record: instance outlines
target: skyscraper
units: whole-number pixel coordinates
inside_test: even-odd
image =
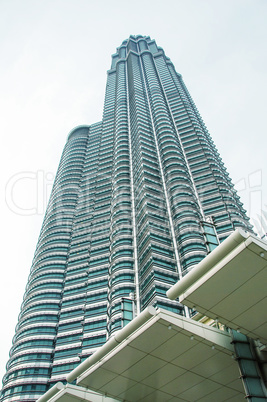
[[[90,126],[80,126],[70,132],[63,152],[38,242],[3,383],[2,401],[34,401],[50,387],[106,342],[112,334],[124,326],[149,305],[170,310],[182,315],[190,315],[190,311],[178,302],[169,300],[166,295],[167,290],[198,263],[236,228],[252,231],[245,212],[212,140],[180,75],[162,49],[151,38],[138,35],[124,41],[113,56],[107,80],[103,120]]]

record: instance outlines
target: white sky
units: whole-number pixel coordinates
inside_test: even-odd
[[[0,349],[0,378],[4,374],[13,335],[44,213],[47,195],[50,190],[68,132],[77,125],[94,123],[101,120],[107,71],[110,67],[111,55],[122,42],[132,34],[150,35],[172,60],[178,72],[182,74],[185,82],[211,134],[229,172],[250,215],[256,219],[262,208],[267,211],[266,115],[267,71],[266,41],[267,37],[267,0],[156,0],[152,2],[117,0],[0,0],[0,112],[1,148],[1,199],[2,251],[0,304],[2,321]],[[267,232],[267,216],[262,221]]]

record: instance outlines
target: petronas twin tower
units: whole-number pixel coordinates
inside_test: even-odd
[[[164,51],[151,38],[138,35],[125,40],[112,57],[112,65],[108,73],[103,118],[101,122],[88,126],[80,126],[71,131],[64,149],[39,238],[3,383],[2,401],[35,401],[50,387],[65,376],[150,304],[186,316],[194,313],[178,302],[169,300],[166,295],[167,290],[198,263],[237,227],[251,231],[251,227],[227,172],[208,132],[182,80]]]

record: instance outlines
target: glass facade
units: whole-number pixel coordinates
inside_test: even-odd
[[[239,227],[251,231],[248,219],[215,146],[182,79],[165,53],[150,37],[130,36],[113,54],[111,68],[108,72],[103,118],[101,122],[88,126],[77,127],[70,134],[63,152],[38,242],[3,382],[1,401],[34,401],[56,382],[65,379],[65,375],[107,341],[109,337],[124,326],[149,305],[171,310],[179,314],[189,314],[180,303],[167,298],[166,291],[198,263],[234,230]]]

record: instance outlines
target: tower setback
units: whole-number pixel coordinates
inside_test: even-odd
[[[251,226],[216,148],[180,75],[164,52],[150,37],[138,35],[125,40],[113,56],[107,80],[103,118],[102,122],[72,129],[63,152],[40,234],[7,366],[7,371],[3,379],[2,401],[34,401],[48,389],[104,344],[109,337],[128,323],[149,305],[189,316],[192,312],[177,301],[167,299],[166,291],[189,271],[238,227],[251,232]]]

